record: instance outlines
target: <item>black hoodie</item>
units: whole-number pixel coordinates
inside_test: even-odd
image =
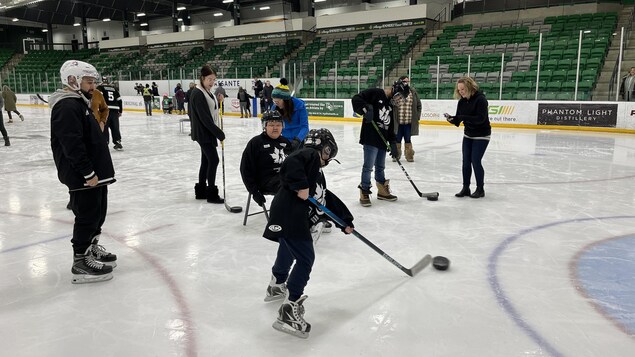
[[[456,114],[450,122],[458,127],[462,121],[465,127],[464,132],[465,136],[470,137],[485,137],[491,135],[491,128],[488,113],[488,102],[485,96],[482,92],[478,91],[468,99],[462,98],[458,101]]]

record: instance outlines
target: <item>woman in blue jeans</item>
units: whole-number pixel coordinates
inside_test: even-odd
[[[448,122],[458,127],[462,121],[464,124],[464,136],[462,146],[462,152],[463,156],[462,163],[463,189],[458,193],[454,195],[457,197],[462,197],[469,196],[472,198],[480,198],[485,196],[484,189],[484,170],[482,164],[482,159],[489,143],[491,134],[491,127],[488,115],[488,102],[484,94],[480,91],[478,86],[472,78],[468,77],[464,77],[458,80],[455,91],[455,98],[460,98],[457,107],[456,115],[451,117],[448,113],[444,114]],[[477,186],[475,191],[471,194],[470,187],[470,182],[473,170]]]

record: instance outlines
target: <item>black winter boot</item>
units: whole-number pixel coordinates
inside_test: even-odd
[[[485,195],[484,190],[482,186],[478,187],[477,188],[470,196],[472,198],[480,198],[485,197]]]
[[[4,137],[4,145],[6,146],[10,146],[10,141],[8,136],[6,137]]]
[[[469,186],[463,186],[462,190],[458,193],[455,194],[456,197],[461,197],[470,196],[471,192]]]
[[[219,197],[219,191],[217,186],[212,186],[214,187],[208,187],[207,190],[207,202],[212,203],[220,204],[224,203],[224,199]]]
[[[206,185],[195,184],[195,198],[198,199],[207,199]]]

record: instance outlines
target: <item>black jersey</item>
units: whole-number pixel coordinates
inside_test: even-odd
[[[370,88],[362,91],[352,97],[352,105],[355,113],[363,116],[363,109],[368,105],[372,105],[374,111],[373,116],[373,120],[379,129],[386,141],[391,142],[396,141],[394,130],[394,118],[393,107],[389,99],[386,95],[384,90],[379,88]],[[381,138],[371,123],[362,122],[362,126],[360,134],[360,139],[359,143],[363,145],[369,145],[386,150],[386,144]]]
[[[264,132],[250,140],[247,144],[243,152],[240,167],[242,179],[248,191],[252,193],[259,192],[264,194],[269,193],[276,193],[279,188],[279,174],[282,164],[291,151],[291,144],[288,139],[281,136],[277,139],[272,139]]]
[[[282,165],[280,173],[280,189],[274,198],[271,205],[269,222],[263,236],[268,239],[276,241],[281,237],[287,239],[312,240],[310,228],[320,220],[329,218],[319,211],[307,200],[303,200],[297,197],[297,191],[303,189],[309,189],[309,195],[328,208],[353,228],[353,216],[341,200],[326,188],[326,181],[321,168],[319,152],[312,148],[303,148],[294,152],[286,158]]]
[[[103,95],[105,99],[109,109],[113,110],[114,109],[119,111],[120,114],[123,111],[121,95],[119,94],[118,90],[115,86],[108,84],[103,84],[97,87],[97,88]]]

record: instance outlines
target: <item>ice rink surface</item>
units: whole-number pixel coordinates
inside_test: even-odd
[[[243,227],[243,214],[229,213],[224,206],[193,199],[200,157],[199,146],[180,130],[177,115],[125,113],[121,120],[124,151],[111,151],[118,181],[109,187],[109,211],[100,243],[119,256],[113,279],[103,283],[71,285],[72,248],[70,244],[73,216],[66,208],[68,190],[58,182],[50,148],[49,109],[21,106],[26,121],[6,125],[13,146],[0,148],[0,213],[0,355],[7,356],[383,356],[513,357],[518,356],[633,356],[635,344],[635,135],[495,128],[483,162],[486,172],[485,199],[454,198],[461,187],[461,129],[450,126],[422,126],[420,136],[414,137],[415,163],[402,163],[420,191],[440,191],[437,203],[419,198],[397,164],[388,160],[386,173],[398,202],[377,201],[372,194],[373,207],[363,208],[357,202],[363,150],[358,141],[360,123],[310,122],[311,128],[329,127],[338,142],[341,165],[334,163],[325,168],[328,187],[347,204],[355,216],[356,229],[407,268],[427,254],[448,256],[453,265],[445,273],[428,268],[411,279],[359,240],[336,229],[322,236],[316,247],[316,262],[308,285],[305,318],[313,327],[307,341],[276,331],[271,327],[280,304],[263,302],[277,245],[260,237],[265,225],[264,215],[252,216]],[[226,197],[230,205],[244,207],[247,195],[237,170],[245,143],[260,131],[260,120],[225,117]],[[223,188],[221,166],[216,183]]]

